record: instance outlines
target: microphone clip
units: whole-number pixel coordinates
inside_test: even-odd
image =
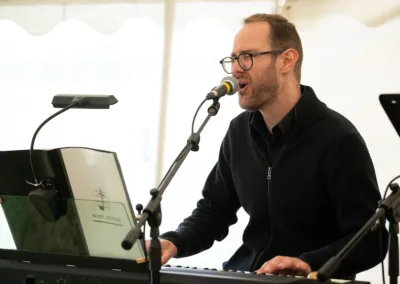
[[[215,98],[214,97],[213,102],[209,108],[208,109],[208,113],[212,116],[213,116],[217,115],[220,108],[219,98]]]

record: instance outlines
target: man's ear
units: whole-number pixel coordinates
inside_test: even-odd
[[[289,72],[294,69],[294,67],[299,57],[299,55],[297,51],[294,49],[290,48],[286,50],[281,54],[281,72],[285,74]]]

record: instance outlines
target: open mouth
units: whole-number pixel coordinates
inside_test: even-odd
[[[247,84],[248,83],[243,82],[239,82],[239,89],[242,90],[245,88],[246,88]]]

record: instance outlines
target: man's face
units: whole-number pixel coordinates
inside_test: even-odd
[[[279,86],[276,69],[276,59],[274,55],[260,55],[253,58],[253,65],[251,69],[246,71],[242,69],[236,60],[232,66],[232,74],[239,82],[239,104],[241,108],[251,111],[255,111],[260,109],[265,105],[269,103],[276,98]],[[241,30],[237,34],[234,41],[234,47],[232,53],[233,57],[243,53],[263,52],[272,50],[269,41],[269,24],[265,22],[256,22],[254,23],[245,24]]]

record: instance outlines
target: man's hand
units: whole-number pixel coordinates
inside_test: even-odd
[[[311,269],[309,265],[305,262],[298,258],[289,257],[281,256],[277,256],[272,259],[264,263],[261,268],[256,271],[257,274],[276,274],[289,275],[306,276],[311,273]]]
[[[170,241],[162,239],[160,239],[161,251],[161,265],[163,265],[169,261],[172,258],[177,255],[177,247]],[[146,240],[146,251],[149,252],[150,240]]]

